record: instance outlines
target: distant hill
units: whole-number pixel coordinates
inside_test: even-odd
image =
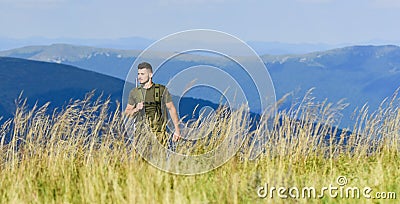
[[[5,38],[0,36],[0,50],[4,50],[13,49],[18,47],[39,45],[62,44],[70,44],[87,46],[94,47],[102,47],[115,49],[134,50],[143,50],[156,41],[155,39],[151,39],[140,37],[130,37],[114,39],[85,39],[63,38],[55,38],[33,37],[22,39]],[[271,54],[275,55],[280,54],[300,54],[331,49],[346,46],[342,44],[336,44],[308,43],[294,43],[274,42],[252,41],[247,42],[259,55],[267,54]],[[376,44],[383,44],[381,43],[373,42]]]
[[[391,96],[400,85],[400,47],[387,45],[389,46],[355,46],[321,52],[317,52],[304,55],[276,56],[270,56],[266,55],[262,57],[268,68],[275,85],[276,92],[279,98],[281,94],[289,92],[295,92],[298,97],[303,96],[306,91],[313,87],[317,88],[313,91],[313,97],[320,101],[327,97],[332,103],[344,98],[350,105],[344,112],[344,118],[342,123],[348,125],[352,124],[349,120],[350,116],[355,108],[363,106],[366,102],[370,107],[371,111],[376,110],[384,98]]]
[[[25,46],[47,45],[54,44],[69,44],[86,46],[95,47],[104,47],[116,49],[142,50],[152,44],[155,40],[139,37],[129,37],[114,39],[95,39],[87,38],[89,39],[65,38],[51,38],[41,37],[17,38],[8,38],[0,36],[0,50],[7,50]]]
[[[104,98],[110,96],[113,101],[121,99],[124,82],[121,80],[94,72],[80,69],[72,66],[53,63],[41,62],[15,58],[10,58],[0,57],[0,86],[2,90],[0,104],[0,114],[6,118],[10,117],[15,110],[15,100],[23,91],[23,98],[28,98],[28,105],[31,106],[37,102],[40,106],[49,101],[51,101],[50,108],[60,108],[65,105],[71,99],[83,99],[86,93],[96,89],[97,96],[103,92]]]
[[[123,79],[125,78],[135,58],[140,52],[138,51],[118,50],[101,48],[97,48],[85,46],[79,46],[63,44],[54,44],[49,46],[29,46],[0,52],[0,56],[9,57],[20,58],[39,61],[50,62],[75,66],[80,68]]]
[[[390,96],[400,85],[400,47],[388,45],[389,46],[355,46],[321,52],[317,52],[304,55],[278,56],[268,56],[266,55],[262,57],[268,67],[273,79],[277,86],[275,87],[278,93],[288,92],[298,89],[306,90],[312,87],[316,87],[318,92],[323,93],[326,97],[330,96],[334,99],[341,98],[349,98],[356,97],[360,99],[376,99],[380,100],[385,97]]]
[[[317,101],[322,101],[327,97],[331,103],[344,98],[351,106],[344,111],[343,126],[348,126],[352,124],[349,118],[354,109],[368,103],[371,110],[375,110],[383,99],[390,96],[400,85],[400,47],[389,45],[384,46],[353,46],[305,54],[291,55],[265,55],[261,56],[271,75],[276,90],[276,94],[278,99],[288,92],[295,92],[296,97],[302,97],[306,91],[313,87],[316,88],[313,95]],[[9,56],[74,65],[83,69],[94,71],[122,79],[126,78],[127,74],[139,51],[133,51],[97,48],[67,45],[63,44],[56,44],[49,46],[41,46],[27,47],[0,52],[0,56]],[[228,70],[229,66],[220,62],[210,61],[205,56],[188,55],[178,59],[169,61],[156,78],[158,83],[166,83],[182,70],[188,67],[204,64],[214,65]],[[230,73],[236,78],[243,80],[242,73]],[[207,93],[195,93],[199,95],[207,96]],[[282,107],[287,107],[291,104],[286,104]]]
[[[105,48],[100,48],[85,46],[81,46],[66,44],[53,44],[48,46],[28,46],[4,51],[0,51],[0,57],[10,57],[62,64],[71,65],[83,69],[97,72],[106,75],[125,80],[132,65],[141,51],[135,50],[121,50]],[[187,54],[189,55],[179,56],[179,62],[187,63],[192,61],[201,62],[208,60],[208,57]],[[158,52],[153,54],[155,59],[165,59],[173,54],[173,52]]]
[[[327,50],[339,47],[343,47],[343,46],[318,43],[299,43],[295,44],[293,43],[271,42],[249,41],[248,44],[260,55],[270,54],[271,55],[295,54],[303,54],[312,52],[319,51]]]
[[[22,92],[22,99],[27,98],[27,103],[30,108],[36,103],[40,106],[50,101],[49,110],[60,109],[66,105],[70,100],[83,99],[88,92],[95,90],[96,97],[102,94],[104,101],[109,95],[112,103],[110,109],[112,112],[116,107],[115,101],[121,102],[124,85],[124,81],[119,79],[68,65],[28,60],[16,58],[0,57],[0,86],[2,90],[0,101],[0,118],[3,117],[0,123],[6,119],[12,117],[16,106],[15,101]],[[189,115],[186,119],[198,118],[200,107],[209,106],[217,109],[218,105],[207,101],[185,97],[181,99],[179,111],[181,116]],[[192,117],[193,110],[199,103],[199,107],[194,116]],[[174,103],[178,105],[178,98],[173,96]]]

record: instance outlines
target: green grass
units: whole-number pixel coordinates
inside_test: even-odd
[[[334,127],[340,123],[340,111],[346,106],[342,103],[330,104],[326,102],[318,103],[307,97],[290,110],[278,112],[273,128],[264,120],[256,131],[249,133],[256,137],[266,138],[265,152],[254,160],[249,159],[251,148],[243,147],[235,156],[222,166],[204,174],[188,176],[176,175],[159,170],[146,162],[136,152],[131,144],[125,142],[128,134],[124,125],[127,119],[121,112],[107,114],[109,101],[89,102],[90,96],[84,100],[74,102],[57,114],[49,115],[45,114],[46,106],[27,111],[21,103],[13,119],[4,123],[0,129],[1,142],[0,147],[1,160],[0,171],[0,203],[289,203],[397,203],[400,190],[399,152],[400,132],[400,118],[399,99],[395,96],[383,103],[380,109],[371,114],[367,112],[365,107],[355,112],[356,125],[351,129],[352,133],[348,138],[348,146],[342,145],[343,141],[336,143],[332,140],[320,143],[326,133],[333,133]],[[362,190],[366,187],[372,188],[371,197],[377,192],[396,192],[397,199],[367,199],[361,194],[359,199],[339,196],[333,199],[326,190],[323,198],[292,198],[280,199],[277,190],[263,198],[258,197],[257,192],[261,186],[292,188],[314,187],[318,196],[322,187],[340,187],[337,182],[338,176],[345,176],[348,182],[343,188],[356,187]],[[236,123],[241,117],[232,113],[231,115],[221,114],[219,120],[211,119],[208,125],[202,128],[213,127],[211,131],[212,139],[201,139],[194,147],[181,143],[177,151],[193,155],[209,151],[231,134],[243,130],[243,123]],[[14,136],[10,143],[5,144],[4,137],[7,133]],[[313,131],[316,127],[321,127],[319,132]]]

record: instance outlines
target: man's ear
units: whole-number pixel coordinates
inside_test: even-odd
[[[153,73],[149,73],[149,77],[152,78],[153,77]]]

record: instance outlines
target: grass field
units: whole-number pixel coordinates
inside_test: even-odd
[[[347,131],[337,132],[336,126],[340,123],[340,111],[346,106],[342,103],[330,104],[326,102],[317,103],[307,96],[288,110],[278,112],[272,126],[266,119],[262,119],[258,128],[249,134],[256,138],[265,138],[264,152],[254,160],[248,159],[253,146],[245,145],[225,164],[204,174],[186,176],[173,174],[160,170],[149,164],[139,156],[131,142],[127,142],[126,118],[120,111],[109,114],[107,110],[109,101],[89,102],[90,95],[87,99],[73,102],[59,113],[46,114],[46,106],[27,110],[22,102],[17,110],[14,118],[4,123],[0,129],[1,142],[0,147],[1,160],[0,171],[0,203],[322,203],[398,203],[400,194],[400,118],[399,99],[395,96],[383,102],[381,108],[370,114],[367,106],[354,111],[356,125]],[[233,113],[217,115],[219,121],[211,120],[204,128],[213,127],[209,138],[204,138],[192,146],[181,142],[176,151],[193,155],[203,153],[213,149],[225,138],[237,130],[242,131],[244,123],[237,123],[241,118]],[[4,135],[11,135],[12,139],[7,143]],[[337,137],[327,137],[327,135],[337,135]]]

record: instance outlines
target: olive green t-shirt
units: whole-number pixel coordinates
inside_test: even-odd
[[[132,89],[129,95],[128,103],[136,108],[136,105],[141,102],[145,102],[144,105],[144,110],[139,111],[140,119],[146,118],[151,122],[151,126],[153,130],[160,131],[164,131],[165,124],[167,120],[166,109],[165,104],[173,101],[167,88],[163,85],[159,85],[160,89],[159,92],[160,96],[160,102],[156,104],[155,97],[155,83],[150,88],[146,89],[142,87]],[[146,117],[142,116],[146,115]]]

